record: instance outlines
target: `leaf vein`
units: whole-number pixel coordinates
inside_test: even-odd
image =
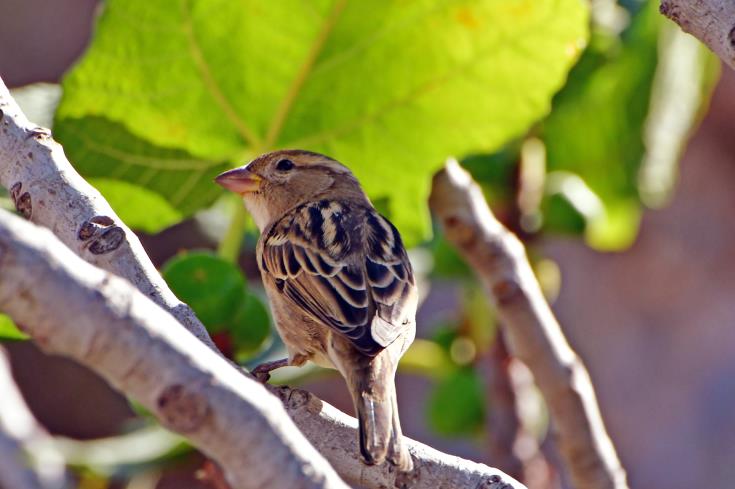
[[[223,93],[212,73],[199,44],[194,31],[191,15],[191,11],[190,0],[183,0],[182,5],[182,27],[187,39],[190,53],[197,69],[205,86],[209,91],[217,104],[247,144],[253,147],[260,147],[260,140],[256,134],[250,129],[240,117]]]
[[[270,149],[277,140],[280,132],[293,105],[300,91],[314,66],[316,60],[323,48],[329,36],[332,32],[346,4],[346,0],[336,0],[331,12],[323,24],[308,53],[304,62],[300,68],[275,113],[266,135],[264,148]]]

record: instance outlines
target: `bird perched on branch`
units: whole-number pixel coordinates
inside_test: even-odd
[[[240,195],[261,232],[257,248],[257,259],[278,332],[288,349],[288,359],[261,365],[252,372],[266,379],[270,370],[287,365],[299,366],[310,360],[321,366],[337,369],[344,378],[352,397],[359,422],[359,443],[363,461],[368,464],[380,464],[387,459],[404,471],[412,470],[412,460],[403,442],[397,408],[394,378],[398,361],[413,341],[415,334],[415,316],[418,296],[411,265],[397,229],[376,211],[355,177],[347,167],[324,155],[300,150],[283,150],[262,155],[247,165],[223,173],[215,179],[218,184]]]

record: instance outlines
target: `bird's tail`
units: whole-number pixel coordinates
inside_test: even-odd
[[[358,375],[351,375],[351,390],[359,423],[359,440],[361,456],[366,464],[381,464],[387,459],[402,471],[410,471],[413,467],[412,460],[403,440],[398,413],[394,380],[395,370],[383,355],[378,355],[362,366]]]

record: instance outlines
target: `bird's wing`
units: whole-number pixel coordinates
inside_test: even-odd
[[[334,201],[322,200],[297,207],[272,226],[261,242],[260,269],[275,280],[276,286],[285,297],[292,301],[308,314],[348,338],[359,349],[368,354],[375,354],[398,337],[413,320],[414,310],[404,310],[404,306],[415,307],[413,272],[398,232],[387,220],[370,208]]]

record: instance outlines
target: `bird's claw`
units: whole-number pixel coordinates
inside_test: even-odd
[[[255,367],[250,373],[260,382],[264,384],[268,382],[271,376],[270,373],[271,371],[288,365],[289,363],[288,359],[283,359],[269,362],[265,362]]]

